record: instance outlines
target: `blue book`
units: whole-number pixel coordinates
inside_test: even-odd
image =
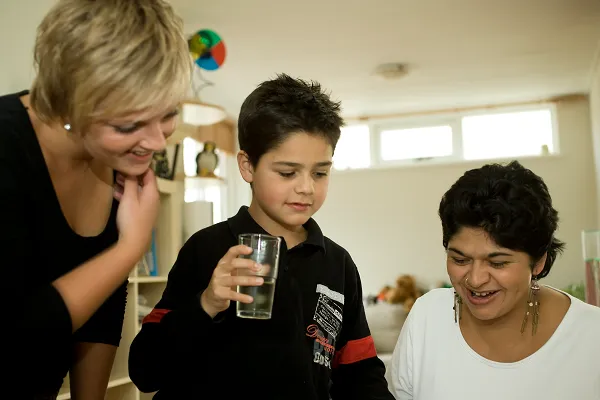
[[[150,253],[151,258],[150,267],[150,276],[158,276],[158,267],[156,243],[156,234],[154,229],[152,232],[151,246]]]

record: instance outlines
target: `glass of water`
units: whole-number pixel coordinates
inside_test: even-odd
[[[236,273],[239,275],[252,275],[262,277],[264,282],[261,286],[237,286],[237,292],[251,296],[254,299],[252,303],[248,304],[237,302],[236,309],[236,315],[241,318],[260,319],[270,319],[271,317],[280,255],[281,238],[264,234],[259,234],[249,233],[239,235],[238,240],[240,244],[250,247],[253,250],[251,254],[239,256],[243,258],[251,259],[261,266],[260,270],[255,272],[247,269],[238,269]]]
[[[600,306],[600,230],[582,231],[583,255],[585,266],[585,286],[586,294],[585,301],[590,304],[597,306]]]

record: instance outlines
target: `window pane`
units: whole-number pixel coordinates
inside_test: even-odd
[[[369,167],[371,162],[370,158],[370,133],[368,125],[356,125],[342,128],[341,135],[336,147],[333,158],[334,168],[338,170],[352,168],[364,168]]]
[[[402,160],[449,156],[453,154],[453,147],[452,128],[449,126],[434,126],[430,127],[424,127],[407,129],[389,130],[385,130],[381,132],[380,140],[381,148],[381,157],[383,161]]]
[[[546,145],[550,154],[554,152],[553,140],[552,117],[551,109],[542,110],[463,117],[462,122],[462,134],[464,158],[469,160],[538,155],[542,154],[542,147]]]

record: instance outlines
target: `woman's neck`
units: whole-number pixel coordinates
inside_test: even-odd
[[[53,182],[57,186],[63,182],[80,185],[84,182],[96,182],[100,181],[109,186],[113,186],[113,173],[112,169],[101,163],[94,161],[85,148],[78,136],[67,131],[59,124],[47,124],[39,119],[29,103],[29,95],[20,98],[27,111],[32,125],[41,148],[45,162]]]
[[[478,353],[484,357],[494,361],[503,362],[514,362],[522,359],[532,354],[544,345],[560,324],[570,305],[570,301],[568,297],[552,289],[542,286],[538,298],[540,305],[540,315],[536,333],[532,335],[532,327],[533,319],[530,313],[522,334],[521,329],[527,309],[526,299],[518,303],[513,310],[501,317],[493,320],[485,321],[478,320],[469,313],[468,309],[463,305],[464,313],[460,323],[460,328],[465,341]]]
[[[50,157],[52,161],[71,169],[76,168],[76,169],[89,167],[92,158],[85,149],[82,142],[79,137],[67,131],[59,123],[47,123],[42,121],[33,110],[29,102],[29,95],[21,96],[21,102],[27,110],[32,125],[45,156]]]
[[[522,336],[520,330],[526,310],[525,298],[523,301],[518,303],[513,309],[506,314],[500,317],[489,320],[481,320],[473,316],[465,304],[462,305],[462,316],[460,322],[461,331],[469,336],[475,337],[493,347],[497,344],[505,344],[514,341],[522,341]]]

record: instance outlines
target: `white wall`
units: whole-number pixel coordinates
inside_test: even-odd
[[[436,212],[439,200],[444,191],[467,169],[481,166],[480,162],[460,165],[360,171],[336,174],[332,179],[330,194],[325,206],[316,216],[325,233],[350,251],[361,271],[365,292],[373,292],[402,273],[415,273],[421,280],[432,281],[445,278],[440,226]],[[600,193],[600,62],[597,62],[590,102],[596,155],[595,174],[590,131],[590,114],[587,103],[563,104],[558,107],[562,155],[556,158],[524,160],[525,164],[546,179],[562,219],[560,237],[567,241],[568,249],[547,281],[558,286],[582,279],[580,229],[598,227],[600,223],[600,208],[596,199],[596,185]],[[36,27],[55,0],[22,0],[0,4],[0,42],[4,55],[0,69],[0,94],[28,88],[33,77],[32,56]],[[249,204],[249,188],[236,173],[233,167],[229,205],[231,215],[242,204]]]
[[[446,278],[445,261],[441,239],[441,228],[437,212],[441,195],[467,170],[485,164],[472,162],[455,165],[406,167],[393,169],[352,171],[333,174],[328,198],[324,206],[315,217],[325,234],[349,250],[360,270],[365,293],[374,293],[387,283],[393,283],[398,275],[409,272],[426,283],[433,283]],[[545,283],[560,286],[583,280],[580,231],[596,225],[597,205],[588,100],[579,100],[558,104],[557,111],[561,155],[555,157],[523,159],[522,163],[544,178],[548,186],[561,219],[558,237],[567,242],[567,248]]]
[[[56,0],[17,0],[12,1],[2,0],[0,4],[0,47],[3,53],[0,68],[0,94],[19,91],[30,87],[34,75],[33,62],[33,47],[35,39],[37,26]]]
[[[595,158],[596,177],[598,198],[598,222],[597,227],[600,228],[600,42],[596,56],[595,63],[592,70],[592,74],[590,94],[590,112],[593,135],[593,143]]]

